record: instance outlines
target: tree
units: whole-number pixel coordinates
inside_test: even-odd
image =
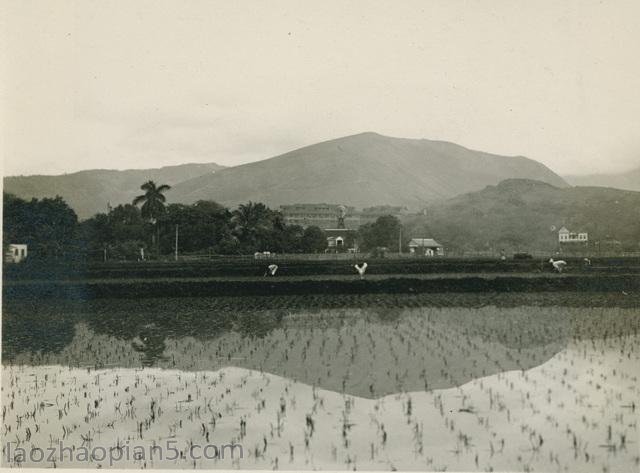
[[[361,243],[362,249],[369,251],[379,247],[385,247],[391,250],[397,248],[400,234],[402,226],[398,218],[390,215],[380,217],[373,223],[366,224],[360,227],[359,232],[359,236]]]
[[[107,259],[134,259],[140,256],[140,248],[146,248],[144,241],[152,228],[150,223],[143,219],[139,208],[131,204],[115,206],[108,214],[99,213],[79,224],[79,239],[92,257],[102,259],[105,251]],[[134,253],[133,248],[137,248]]]
[[[316,226],[308,226],[304,231],[301,240],[301,247],[303,252],[308,253],[315,253],[326,250],[327,245],[327,241],[325,232],[320,228]]]
[[[163,192],[170,190],[170,186],[165,184],[163,185],[157,186],[155,182],[151,180],[149,180],[141,186],[141,190],[145,190],[145,193],[134,198],[133,205],[136,206],[142,203],[141,210],[142,217],[147,219],[154,224],[158,217],[164,213],[165,209],[165,204],[166,198],[163,194]]]
[[[298,225],[287,225],[282,222],[282,225],[276,223],[269,239],[269,250],[281,253],[297,253],[301,251],[301,244],[303,233],[303,228]],[[276,222],[278,222],[278,218],[276,216]]]
[[[150,230],[149,224],[142,215],[139,208],[131,204],[119,205],[110,211],[108,216],[109,226],[113,239],[117,241],[134,240],[143,240]]]
[[[240,242],[243,251],[248,252],[270,250],[267,246],[270,242],[270,234],[273,230],[275,217],[274,212],[262,203],[254,203],[250,201],[246,204],[241,204],[233,213],[233,221],[235,228],[235,232]]]
[[[219,253],[219,243],[230,233],[231,213],[225,208],[213,201],[199,201],[192,205],[176,204],[167,205],[166,212],[157,220],[161,230],[161,237],[160,246],[164,253],[173,251],[175,243],[175,225],[179,226],[179,251],[189,253],[211,251]]]
[[[79,229],[78,233],[80,242],[84,245],[85,249],[91,253],[97,253],[107,247],[114,239],[113,232],[109,215],[102,213],[98,213],[92,217],[79,223]]]
[[[37,258],[60,257],[65,255],[75,255],[75,250],[77,230],[77,216],[61,197],[37,199],[26,201],[9,194],[4,194],[3,211],[3,245],[5,246],[11,243],[26,243],[29,247],[29,256]]]
[[[171,188],[170,186],[165,184],[157,186],[155,182],[150,180],[142,184],[141,188],[145,193],[134,198],[133,205],[136,206],[142,203],[141,210],[142,217],[145,218],[157,228],[155,234],[152,233],[152,244],[157,244],[156,236],[158,232],[157,218],[165,212],[165,204],[166,198],[163,193]]]
[[[142,257],[141,248],[145,248],[145,244],[144,241],[138,240],[127,240],[120,242],[118,242],[109,248],[109,259],[136,261]]]

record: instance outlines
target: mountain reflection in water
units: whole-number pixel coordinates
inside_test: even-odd
[[[543,363],[564,348],[571,333],[571,317],[581,309],[528,307],[506,308],[487,307],[479,308],[344,308],[289,311],[285,308],[243,311],[237,308],[207,308],[206,301],[199,299],[195,308],[182,299],[176,302],[102,301],[96,304],[73,308],[42,303],[5,312],[3,323],[3,360],[10,364],[104,367],[160,367],[189,371],[212,370],[233,366],[268,372],[329,390],[370,398],[403,391],[429,390],[458,386],[479,377],[511,370],[525,370]]]

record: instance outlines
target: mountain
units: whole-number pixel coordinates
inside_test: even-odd
[[[477,190],[509,178],[526,178],[544,181],[559,187],[567,186],[563,179],[538,162],[522,157],[507,157],[471,150],[452,143],[438,141],[392,138],[373,133],[363,133],[312,145],[261,161],[225,169],[214,174],[203,175],[176,185],[167,195],[170,201],[188,203],[209,198],[230,207],[249,200],[262,202],[272,207],[284,204],[317,202],[336,203],[361,207],[387,204],[406,206],[410,209],[420,209],[430,202]]]
[[[99,212],[105,212],[109,202],[112,206],[125,203],[130,203],[135,196],[141,193],[140,187],[146,180],[153,180],[161,184],[173,185],[179,182],[221,170],[223,167],[214,163],[193,163],[152,169],[108,170],[89,170],[56,176],[46,175],[16,176],[4,177],[4,190],[24,199],[61,196],[76,212],[81,219],[90,217]]]
[[[30,176],[8,177],[4,178],[4,190],[22,198],[62,196],[82,219],[106,210],[108,201],[113,205],[131,202],[143,182],[150,179],[174,187],[166,194],[169,202],[192,203],[198,200],[213,200],[231,207],[250,200],[262,202],[275,208],[283,204],[314,202],[338,203],[362,208],[378,205],[402,205],[414,210],[421,209],[430,203],[467,192],[475,191],[509,178],[524,178],[540,180],[562,188],[567,185],[563,179],[538,162],[522,157],[507,157],[471,150],[449,142],[392,138],[373,133],[363,133],[312,145],[261,161],[229,168],[213,164],[188,164],[155,169],[116,171],[112,170],[91,170],[57,176]]]
[[[589,233],[590,244],[614,240],[621,242],[621,248],[640,250],[640,192],[600,187],[581,187],[559,188],[543,182],[523,179],[509,179],[480,191],[462,195],[431,206],[426,210],[426,215],[411,218],[405,223],[409,237],[429,237],[434,238],[450,249],[464,249],[474,251],[504,249],[508,251],[556,251],[558,244],[558,229],[565,225],[570,231]]]
[[[598,174],[578,176],[564,176],[565,180],[572,185],[579,186],[594,186],[609,187],[629,190],[640,191],[640,167],[625,172],[614,174]]]

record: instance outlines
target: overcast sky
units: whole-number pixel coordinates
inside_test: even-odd
[[[8,54],[1,54],[3,91],[1,139],[5,175],[66,172],[89,168],[142,168],[189,162],[216,162],[227,166],[263,159],[315,142],[366,131],[401,137],[447,140],[478,150],[534,158],[560,173],[614,172],[640,164],[640,1],[590,1],[337,1],[137,1],[5,0],[1,20]]]

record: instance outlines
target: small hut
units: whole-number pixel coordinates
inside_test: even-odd
[[[27,258],[27,244],[9,244],[6,250],[5,255],[5,262],[10,263],[19,263]]]
[[[435,240],[431,238],[413,238],[409,243],[409,250],[412,255],[429,256],[444,256],[444,247],[439,243]]]

